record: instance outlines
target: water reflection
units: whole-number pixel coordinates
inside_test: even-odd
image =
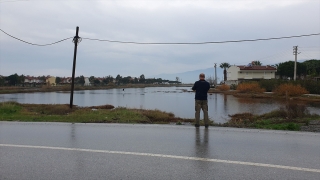
[[[135,88],[117,89],[95,90],[88,90],[76,91],[74,95],[74,105],[83,106],[92,106],[109,104],[118,107],[149,109],[156,109],[174,113],[176,116],[184,118],[194,118],[194,92],[186,92],[192,87],[149,87],[147,88]],[[266,113],[284,106],[285,102],[272,99],[262,99],[242,98],[238,98],[231,95],[219,94],[209,94],[208,98],[209,116],[210,120],[213,120],[218,123],[223,123],[228,120],[230,115],[238,113],[249,112],[255,114],[261,114]],[[5,101],[16,101],[20,103],[49,104],[68,104],[70,99],[70,94],[66,92],[46,92],[44,93],[27,93],[5,94],[0,94],[0,102]],[[320,114],[320,103],[310,103],[304,102],[311,113]],[[203,120],[203,114],[199,117]]]
[[[208,158],[209,158],[210,151],[209,144],[209,130],[206,128],[204,129],[202,133],[201,134],[202,128],[200,131],[200,128],[195,128],[195,145],[194,147],[195,157]],[[200,170],[206,170],[211,166],[209,162],[196,161],[196,164]]]
[[[210,155],[209,148],[209,132],[208,128],[206,128],[203,130],[203,134],[201,137],[200,128],[195,128],[196,133],[195,134],[195,157],[199,157],[208,158],[209,153]]]
[[[72,172],[74,172],[73,176],[76,176],[80,178],[80,177],[84,177],[84,173],[86,168],[85,165],[83,157],[85,157],[81,154],[83,154],[83,152],[79,152],[75,151],[70,153],[72,161],[70,163],[70,167],[71,165]],[[70,127],[71,127],[70,134],[70,142],[71,148],[80,148],[78,147],[76,131],[76,126],[75,124],[71,124]]]

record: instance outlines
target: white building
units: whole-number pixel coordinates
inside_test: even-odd
[[[251,80],[270,79],[275,79],[275,74],[277,70],[275,67],[270,66],[266,65],[268,66],[232,66],[227,69],[227,84],[237,84],[240,82],[238,81]]]
[[[90,86],[91,85],[88,77],[85,77],[84,80],[85,81],[84,86]]]

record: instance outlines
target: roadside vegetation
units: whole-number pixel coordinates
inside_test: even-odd
[[[60,122],[83,123],[146,123],[150,124],[155,123],[160,124],[174,122],[192,122],[193,120],[188,119],[176,118],[173,113],[169,113],[158,110],[129,109],[121,107],[115,108],[111,105],[98,106],[86,107],[81,107],[75,106],[70,110],[69,105],[65,104],[48,105],[46,104],[20,104],[16,102],[2,102],[0,105],[0,121],[14,121],[37,122]]]
[[[186,123],[193,124],[194,119],[185,119],[177,117],[172,113],[165,112],[158,110],[130,109],[124,108],[123,107],[115,108],[111,105],[83,107],[74,106],[71,110],[67,104],[58,104],[54,105],[40,104],[20,104],[16,102],[2,102],[0,105],[0,121],[12,121],[35,122],[57,122],[80,123],[120,123],[143,124],[166,124],[173,123],[177,125],[182,125]],[[311,120],[320,122],[320,116],[310,114],[304,105],[288,104],[286,106],[277,110],[261,115],[254,115],[250,113],[235,114],[230,116],[230,120],[226,123],[218,124],[211,121],[210,126],[217,126],[228,127],[247,128],[269,129],[280,130],[286,130],[299,131],[302,126],[308,126]]]
[[[265,89],[260,87],[258,83],[256,82],[245,82],[247,83],[242,83],[237,86],[237,90],[241,93],[261,93],[265,92]]]
[[[250,98],[269,98],[297,100],[309,101],[318,102],[320,101],[320,82],[314,81],[296,81],[274,80],[262,80],[258,81],[246,81],[241,83],[237,85],[233,84],[229,86],[227,85],[219,85],[214,89],[210,89],[208,93],[222,93],[235,96],[235,97]]]
[[[271,129],[276,130],[284,130],[299,131],[302,126],[308,126],[311,121],[320,121],[320,115],[310,114],[305,105],[301,105],[294,103],[288,103],[286,106],[281,108],[262,115],[254,115],[250,113],[246,113],[236,114],[230,116],[231,119],[226,123],[222,124],[219,124],[219,126],[246,128]]]

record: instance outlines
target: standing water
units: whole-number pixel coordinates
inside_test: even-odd
[[[109,104],[116,107],[120,107],[144,109],[148,109],[152,110],[157,109],[163,111],[175,113],[175,116],[183,118],[194,118],[194,93],[187,91],[191,91],[191,87],[149,87],[147,88],[134,88],[118,89],[96,90],[90,90],[74,91],[74,105],[83,106],[93,106]],[[278,109],[284,105],[284,101],[278,101],[271,99],[259,99],[237,98],[231,95],[227,95],[214,93],[212,94],[208,94],[209,118],[217,123],[224,123],[229,119],[229,115],[247,112],[255,114],[261,114],[269,112],[273,110]],[[15,101],[20,103],[39,104],[69,104],[70,100],[70,92],[38,92],[36,93],[27,93],[5,94],[0,94],[0,102],[9,101]],[[312,113],[320,114],[320,103],[307,104],[308,110]]]

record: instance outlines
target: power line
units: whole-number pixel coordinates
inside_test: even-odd
[[[288,49],[284,50],[275,54],[268,56],[260,58],[257,58],[257,60],[269,59],[273,58],[274,60],[275,57],[279,57],[283,56],[283,53],[288,51]]]
[[[13,36],[7,33],[1,29],[0,30],[1,31],[5,34],[15,39],[31,45],[38,46],[47,46],[59,43],[66,40],[73,38],[73,37],[66,38],[52,43],[46,44],[37,44],[28,42]]]
[[[254,39],[240,40],[220,41],[196,42],[184,42],[186,43],[180,42],[174,42],[170,43],[164,42],[166,43],[156,42],[142,42],[126,41],[110,40],[104,39],[106,40],[101,39],[83,38],[82,39],[97,41],[104,41],[112,43],[132,44],[149,45],[192,45],[211,44],[216,44],[229,43],[248,42],[260,41],[275,40],[283,39],[296,38],[312,36],[320,35],[320,33],[317,33],[313,34],[300,35],[290,36],[281,37],[267,38]],[[55,44],[72,38],[74,37],[71,37],[60,40],[59,41],[47,44],[37,44],[28,42],[13,36],[0,29],[0,31],[13,38],[28,44],[38,46],[47,46]]]
[[[27,0],[8,0],[4,1],[0,1],[0,3],[5,3],[12,2],[25,1],[29,1]]]
[[[216,44],[229,43],[248,42],[260,41],[275,40],[284,39],[295,38],[311,36],[320,35],[320,33],[317,33],[313,34],[300,35],[290,36],[280,37],[270,38],[252,39],[242,40],[238,40],[222,41],[218,41],[200,42],[184,42],[186,43],[178,42],[174,42],[170,43],[164,42],[165,43],[157,42],[143,42],[125,41],[112,40],[104,39],[106,40],[101,39],[83,38],[82,39],[97,41],[104,41],[112,43],[134,44],[151,45],[192,45],[211,44]]]
[[[310,46],[308,47],[300,47],[303,48],[319,48],[319,46]]]

